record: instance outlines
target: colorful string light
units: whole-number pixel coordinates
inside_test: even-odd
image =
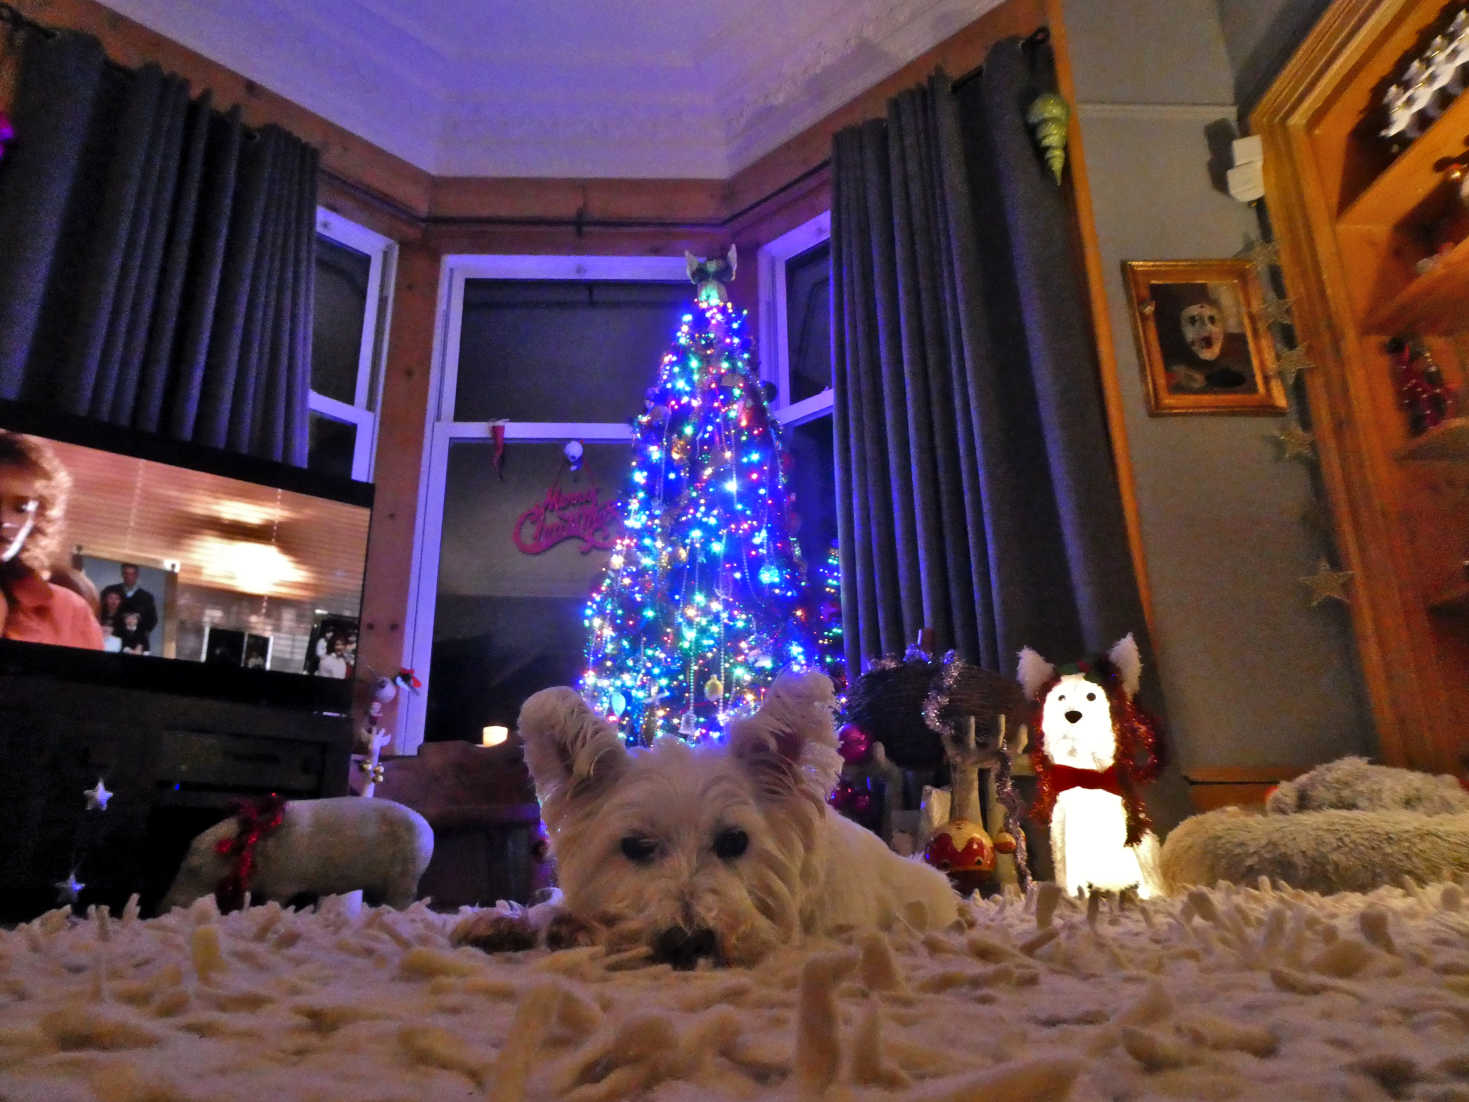
[[[657,735],[673,733],[692,741],[722,737],[732,718],[756,710],[763,688],[780,668],[804,668],[820,660],[810,609],[822,600],[820,585],[808,587],[806,566],[792,528],[781,469],[780,424],[771,417],[743,330],[745,313],[722,301],[706,301],[685,315],[639,415],[624,509],[624,532],[586,609],[587,661],[581,687],[584,695],[620,727],[629,744],[649,744]]]

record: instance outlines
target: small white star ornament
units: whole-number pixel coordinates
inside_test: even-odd
[[[72,870],[64,881],[55,882],[54,886],[57,891],[57,903],[75,903],[86,884],[77,880],[76,871]]]
[[[86,798],[88,811],[97,810],[106,811],[108,802],[113,797],[114,793],[106,789],[103,778],[99,778],[94,787],[82,791]]]

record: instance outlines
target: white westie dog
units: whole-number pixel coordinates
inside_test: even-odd
[[[748,964],[778,945],[795,944],[803,934],[833,934],[845,928],[885,928],[900,920],[920,930],[942,927],[957,918],[957,897],[942,872],[891,852],[877,836],[832,811],[825,802],[841,767],[832,722],[833,690],[823,673],[781,673],[755,715],[735,721],[724,743],[692,746],[666,736],[646,750],[627,750],[619,733],[568,687],[534,693],[521,708],[519,726],[558,870],[560,896],[528,910],[502,907],[470,915],[455,931],[454,940],[494,950],[593,942],[615,948],[645,946],[658,961],[689,969],[706,957],[715,963]]]

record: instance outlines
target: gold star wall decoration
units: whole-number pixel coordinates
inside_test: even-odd
[[[1267,325],[1285,325],[1291,322],[1292,300],[1288,298],[1272,297],[1267,298],[1262,306],[1255,311],[1256,315]]]
[[[1282,351],[1277,358],[1275,373],[1287,387],[1291,387],[1300,373],[1315,367],[1314,363],[1307,355],[1303,345]]]
[[[1298,459],[1314,460],[1314,434],[1302,429],[1297,423],[1292,422],[1272,436],[1281,446],[1280,460]]]
[[[1249,259],[1258,267],[1264,268],[1280,265],[1279,248],[1275,242],[1256,239],[1252,239],[1245,249],[1235,255]]]
[[[1323,558],[1318,561],[1316,572],[1312,575],[1299,579],[1311,592],[1310,607],[1315,607],[1329,599],[1337,600],[1345,604],[1351,603],[1347,594],[1347,588],[1354,576],[1353,571],[1333,571],[1327,559]]]

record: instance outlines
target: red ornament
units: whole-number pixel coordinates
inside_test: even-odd
[[[945,872],[990,872],[995,868],[996,847],[985,830],[977,824],[964,819],[954,819],[933,835],[924,852],[924,861]],[[1013,851],[1014,839],[1008,839],[1008,844]]]
[[[873,755],[873,740],[869,734],[853,724],[845,724],[838,732],[839,747],[838,751],[845,763],[859,765],[869,762]]]
[[[503,480],[502,466],[505,447],[505,424],[502,422],[491,425],[491,432],[493,448],[492,453],[492,465],[497,475]]]
[[[233,838],[221,839],[214,848],[219,855],[235,859],[234,868],[216,886],[215,895],[219,910],[224,913],[241,908],[248,891],[255,864],[255,850],[262,837],[279,827],[283,820],[286,800],[275,792],[267,796],[241,804],[237,812],[238,830]]]
[[[836,786],[828,798],[828,803],[836,810],[844,813],[850,810],[853,799],[857,795],[857,790],[849,781],[839,780]]]

